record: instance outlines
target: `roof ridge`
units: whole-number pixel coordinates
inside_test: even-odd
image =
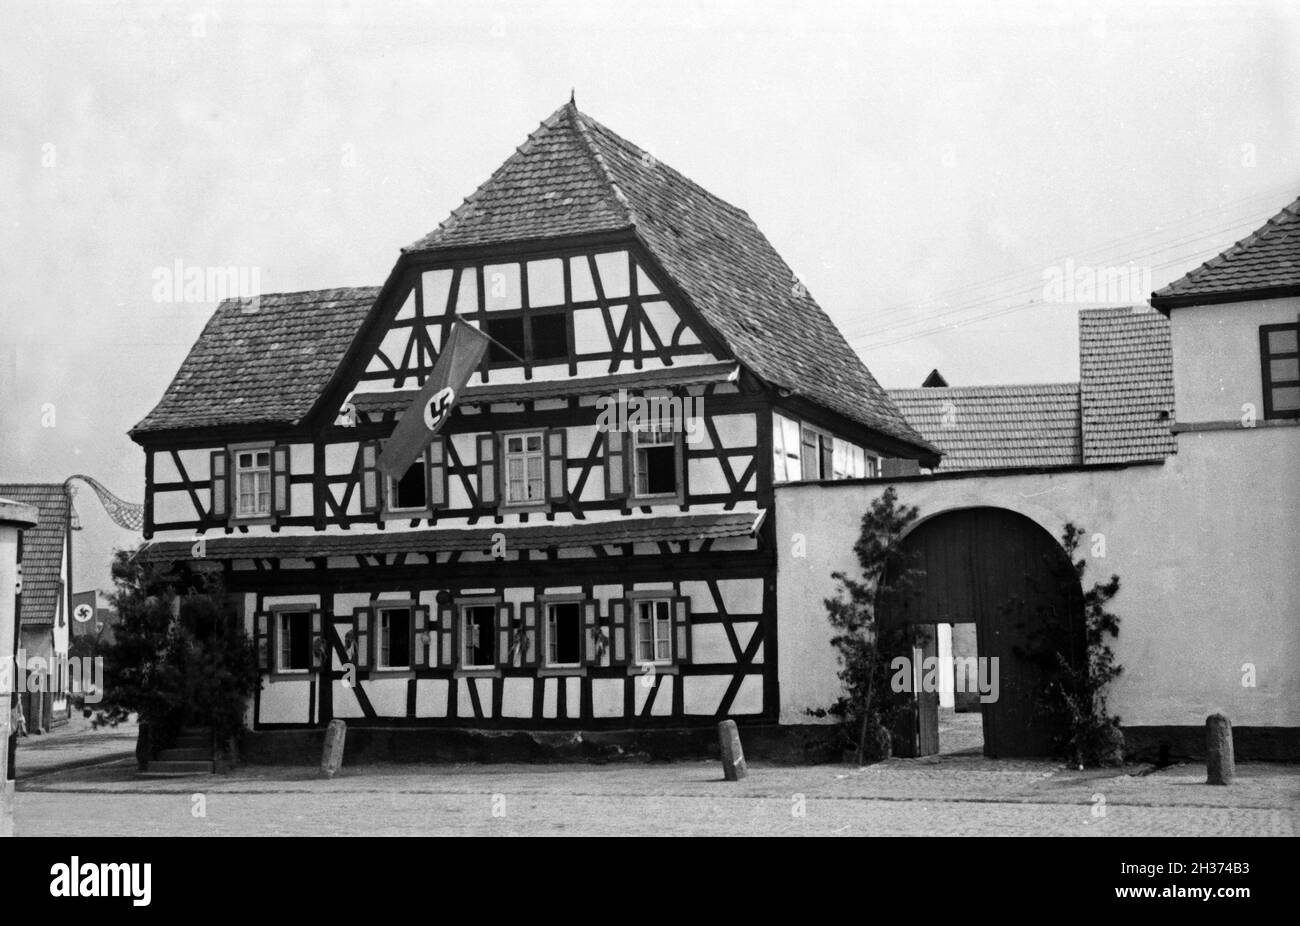
[[[571,101],[562,107],[568,114],[571,123],[575,128],[584,148],[593,161],[598,172],[626,212],[631,226],[639,225],[637,214],[630,201],[614,177],[609,166],[591,138],[584,122],[585,116],[577,109],[576,104]]]
[[[461,218],[464,212],[474,204],[483,192],[498,176],[519,159],[527,156],[535,142],[538,135],[545,129],[554,128],[571,104],[566,103],[541,122],[511,154],[477,187],[463,199],[462,203],[453,209],[445,219],[440,222],[431,234],[444,230],[450,223]]]

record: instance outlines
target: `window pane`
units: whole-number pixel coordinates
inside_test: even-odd
[[[519,357],[523,357],[525,352],[523,322],[522,318],[508,318],[506,319],[489,319],[486,324],[486,334]],[[490,362],[517,362],[513,356],[496,343],[489,343],[488,354]]]
[[[1274,411],[1291,411],[1300,410],[1300,387],[1285,387],[1272,389],[1272,402]]]
[[[531,320],[532,330],[532,360],[539,361],[568,360],[568,350],[566,315],[562,313],[554,313],[535,317]]]
[[[572,665],[581,662],[582,642],[581,607],[579,602],[565,602],[548,605],[548,663],[554,665]]]
[[[284,616],[288,625],[286,636],[288,640],[288,660],[285,668],[298,670],[310,668],[311,662],[310,652],[311,642],[310,612],[294,612]]]
[[[676,451],[674,445],[662,446],[641,447],[636,452],[637,470],[637,492],[641,495],[675,494],[677,490]]]
[[[1270,382],[1274,383],[1283,382],[1292,382],[1300,380],[1300,359],[1293,358],[1280,360],[1271,360],[1269,364],[1270,372]]]
[[[259,466],[269,466],[269,453],[265,452],[259,452],[256,456],[256,464]]]
[[[1269,354],[1296,353],[1298,348],[1297,343],[1298,339],[1297,328],[1268,331],[1268,350]]]
[[[484,667],[493,665],[495,661],[494,633],[493,624],[495,613],[495,606],[488,605],[468,607],[463,610],[463,664],[467,666]]]
[[[397,667],[410,666],[410,643],[411,613],[409,609],[392,609],[382,612],[386,620],[383,636],[387,645],[388,659],[382,664]]]
[[[422,458],[410,466],[401,479],[391,484],[390,507],[397,509],[423,509],[426,504],[426,484],[424,462]]]

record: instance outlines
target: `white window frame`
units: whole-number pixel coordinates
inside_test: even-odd
[[[232,482],[232,519],[237,520],[259,519],[272,517],[273,498],[273,468],[272,461],[273,449],[271,444],[262,444],[231,447],[229,469]],[[254,483],[253,494],[255,498],[263,494],[256,489],[256,474],[265,473],[265,508],[253,511],[245,511],[242,503],[244,498],[241,476],[246,473],[254,474]],[[246,454],[251,454],[255,465],[247,467],[241,467],[240,458]],[[264,467],[256,464],[258,454],[266,454],[266,463]]]
[[[637,665],[648,665],[665,666],[674,664],[675,657],[673,600],[670,596],[637,598],[632,600],[633,644],[632,661]],[[652,652],[656,658],[646,660],[641,657],[642,631],[641,626],[641,608],[648,605],[653,608],[651,619],[652,642]],[[659,652],[660,636],[658,632],[659,614],[659,605],[663,605],[666,619],[666,641],[667,655],[662,657]]]
[[[411,661],[401,664],[391,664],[385,661],[384,654],[385,633],[389,631],[386,625],[388,614],[394,611],[406,611],[408,616],[407,621],[408,657],[414,654],[414,639],[415,605],[409,602],[380,605],[375,606],[375,617],[374,666],[377,671],[399,671],[413,668]]]
[[[541,665],[548,669],[568,669],[579,668],[583,665],[584,639],[585,630],[584,621],[584,599],[579,596],[571,597],[550,597],[539,602],[541,609],[542,644],[541,653]],[[574,662],[553,662],[550,655],[552,638],[551,621],[551,608],[561,605],[575,605],[578,612],[578,660]]]
[[[629,431],[632,456],[632,475],[631,494],[634,499],[643,500],[675,499],[681,496],[681,477],[679,433],[670,422],[657,421]],[[673,457],[674,489],[668,492],[642,492],[640,488],[642,469],[641,454],[643,449],[666,447],[672,448]],[[643,444],[640,436],[651,434],[657,438],[656,442]],[[657,439],[666,436],[667,442]]]
[[[497,661],[501,654],[496,652],[498,646],[497,635],[497,610],[499,602],[493,600],[480,599],[457,602],[457,617],[458,625],[457,642],[459,651],[456,655],[456,665],[461,670],[479,671],[484,670],[496,670],[498,666]],[[486,609],[490,611],[489,630],[493,662],[486,664],[470,664],[467,658],[468,627],[467,620],[469,611],[475,609]]]
[[[412,465],[419,465],[422,471],[425,500],[423,505],[412,507],[397,507],[394,502],[399,480],[389,476],[385,476],[385,486],[384,509],[385,513],[398,514],[404,514],[414,512],[426,512],[430,510],[429,501],[429,477],[427,451],[424,451]]]
[[[501,434],[501,492],[503,504],[514,508],[544,506],[547,502],[547,488],[546,431],[543,429],[511,432]],[[535,498],[516,498],[512,497],[510,472],[512,460],[520,462],[523,467],[521,483],[526,494],[529,481],[528,462],[534,458],[538,464],[540,487],[539,495]],[[510,439],[522,439],[524,449],[512,452],[509,448]],[[539,450],[534,451],[527,450],[527,442],[530,437],[537,437]]]
[[[310,650],[312,633],[311,614],[318,609],[313,606],[286,606],[272,612],[275,619],[275,673],[281,675],[308,674],[311,670],[312,659]],[[308,635],[308,657],[307,666],[300,668],[293,668],[284,664],[285,642],[288,637],[287,626],[289,620],[292,615],[302,615],[306,619]]]

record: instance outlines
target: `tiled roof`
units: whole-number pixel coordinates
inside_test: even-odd
[[[913,426],[945,453],[937,473],[965,470],[1078,465],[1081,461],[1078,383],[894,389],[888,393]]]
[[[1162,459],[1176,450],[1175,439],[1170,428],[1173,421],[1174,392],[1169,320],[1159,312],[1126,308],[1085,310],[1080,313],[1080,389],[1084,463],[1107,463]]]
[[[713,195],[679,173],[568,104],[556,111],[445,223],[406,250],[424,251],[478,244],[632,229],[734,355],[759,377],[922,450],[933,450],[907,423],[851,347],[746,213]]]
[[[377,287],[367,287],[264,295],[255,301],[246,299],[226,299],[217,308],[157,406],[131,430],[133,434],[170,429],[234,424],[295,423],[310,410],[320,391],[339,364],[379,292]]]
[[[21,599],[20,627],[52,625],[57,609],[61,587],[60,578],[63,553],[71,516],[71,502],[68,492],[62,484],[0,484],[0,497],[37,507],[40,521],[35,527],[24,530],[22,543],[23,589]]]
[[[609,521],[590,521],[564,525],[549,523],[517,527],[457,528],[299,536],[217,537],[206,542],[207,559],[304,558],[412,552],[486,551],[492,547],[496,533],[504,533],[511,549],[535,549],[662,541],[680,541],[745,536],[755,532],[766,511],[748,511],[649,517],[632,517]],[[190,558],[192,541],[170,541],[149,545],[139,555],[139,559],[155,562]]]
[[[1152,462],[1174,453],[1172,359],[1168,320],[1158,312],[1128,308],[1084,309],[1079,316],[1080,382],[1043,385],[1002,385],[973,387],[893,389],[888,392],[908,420],[945,454],[937,473],[967,470]]]
[[[1300,288],[1300,197],[1245,239],[1153,294],[1151,304],[1163,310],[1185,304],[1212,303],[1219,298],[1236,294],[1257,294],[1267,296],[1269,290],[1285,291]]]

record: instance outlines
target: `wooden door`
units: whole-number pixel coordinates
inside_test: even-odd
[[[886,619],[917,625],[975,623],[980,667],[978,678],[988,683],[982,707],[986,756],[995,757],[1050,755],[1054,732],[1040,708],[1042,675],[1025,653],[1052,623],[1061,624],[1070,640],[1082,641],[1082,604],[1077,582],[1061,547],[1051,536],[1025,517],[1003,509],[973,508],[938,515],[923,523],[902,542],[905,550],[913,555],[912,567],[920,571],[908,601],[890,608]],[[918,752],[921,719],[918,700]]]

